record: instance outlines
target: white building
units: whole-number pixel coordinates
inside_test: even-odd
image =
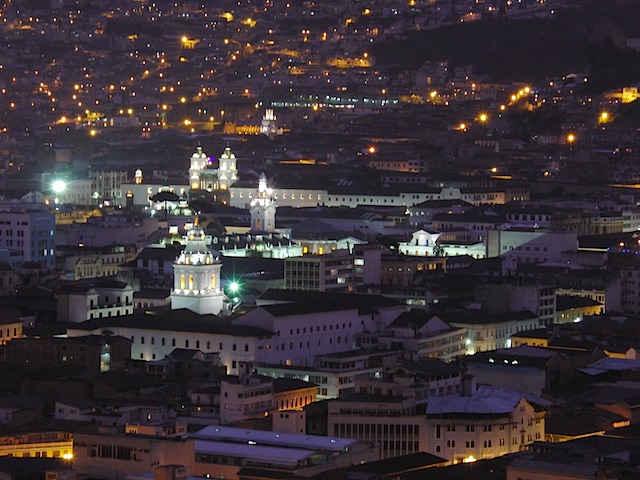
[[[228,145],[224,150],[219,159],[219,165],[217,173],[219,189],[222,190],[226,190],[238,180],[238,174],[236,157]]]
[[[275,223],[276,205],[273,196],[273,191],[267,184],[267,178],[263,172],[260,176],[257,192],[250,204],[251,226],[251,231],[256,232],[275,232]]]
[[[91,205],[93,200],[92,180],[89,178],[69,178],[51,173],[42,174],[41,183],[42,181],[42,191],[48,194],[45,203],[56,204]]]
[[[104,279],[91,279],[63,284],[57,292],[57,321],[79,323],[87,320],[134,314],[133,296],[134,292],[132,287],[122,282]]]
[[[551,403],[531,395],[513,391],[485,387],[481,387],[471,396],[453,396],[432,398],[426,407],[428,452],[445,458],[452,463],[459,463],[491,458],[524,450],[535,441],[542,441],[545,437],[544,431],[545,409]]]
[[[229,424],[248,419],[264,417],[270,414],[274,408],[273,399],[273,378],[250,374],[242,374],[238,376],[227,376],[222,379],[220,385],[220,424]]]
[[[486,257],[486,247],[484,241],[457,241],[453,239],[444,240],[445,235],[439,232],[431,232],[423,230],[413,232],[411,240],[407,242],[399,242],[398,249],[402,254],[413,256],[454,256],[467,255],[477,259]]]
[[[506,272],[514,270],[520,264],[534,263],[557,262],[561,261],[563,252],[576,252],[578,245],[576,231],[557,231],[538,228],[517,228],[519,229],[497,230],[487,230],[486,245],[487,258],[491,258],[500,256],[504,258],[502,269]]]
[[[92,332],[109,332],[131,339],[131,359],[150,361],[163,359],[177,348],[196,349],[206,353],[216,353],[229,374],[238,374],[241,365],[249,365],[255,363],[256,352],[262,352],[271,342],[272,332],[249,326],[236,326],[213,315],[199,315],[188,310],[173,310],[169,311],[141,311],[128,316],[99,318],[80,323],[67,329],[67,336],[82,336]]]
[[[440,313],[436,317],[455,327],[465,329],[466,333],[465,343],[466,349],[465,353],[469,355],[479,352],[493,350],[500,348],[509,348],[511,344],[511,335],[518,332],[537,328],[541,325],[539,318],[536,314],[526,311],[489,314],[481,311],[467,310],[463,312],[449,313]]]
[[[457,357],[465,354],[465,342],[467,338],[467,330],[463,327],[453,327],[438,317],[430,316],[424,312],[411,311],[403,313],[389,325],[387,331],[376,334],[378,345],[389,349],[400,348],[413,353],[419,358],[436,358],[446,361],[450,361]]]
[[[253,326],[276,333],[263,350],[256,352],[256,360],[260,363],[294,365],[313,365],[314,357],[318,355],[351,350],[354,346],[355,335],[364,331],[375,331],[374,315],[360,315],[356,305],[329,303],[322,304],[310,302],[290,304],[266,305],[255,309],[234,320],[235,325]]]
[[[95,203],[103,204],[108,203],[112,205],[123,205],[121,185],[128,182],[128,175],[127,171],[91,171],[90,174],[92,197]]]
[[[209,249],[206,244],[204,231],[200,226],[196,225],[187,232],[185,248],[174,262],[174,286],[171,296],[171,303],[172,309],[181,309],[186,308],[199,314],[209,314],[218,315],[222,313],[225,308],[227,299],[222,289],[220,275],[222,265]]]

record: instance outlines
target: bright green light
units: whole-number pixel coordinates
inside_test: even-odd
[[[229,286],[231,292],[237,292],[239,288],[239,284],[236,282],[232,282]]]

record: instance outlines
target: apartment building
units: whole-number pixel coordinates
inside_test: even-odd
[[[346,250],[337,250],[324,255],[305,255],[301,257],[290,257],[285,260],[285,288],[289,289],[302,290],[349,292],[354,289],[354,256]]]
[[[52,270],[55,265],[55,240],[54,236],[55,226],[55,218],[54,214],[42,211],[18,210],[1,210],[0,215],[0,259],[4,260],[13,268],[20,268],[26,262],[36,262],[42,264],[45,269]]]

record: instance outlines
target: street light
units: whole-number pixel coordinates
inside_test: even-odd
[[[52,184],[52,188],[53,190],[56,194],[61,193],[66,189],[66,184],[64,180],[58,179],[59,180],[55,180]]]
[[[61,194],[65,191],[67,186],[65,181],[60,179],[58,179],[53,181],[52,185],[52,189],[55,195],[54,201],[55,205],[59,203],[59,195]]]
[[[606,111],[602,111],[599,116],[598,119],[598,123],[601,124],[608,123],[606,122],[610,121],[610,116],[608,112]]]

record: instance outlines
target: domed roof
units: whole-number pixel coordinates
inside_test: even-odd
[[[182,201],[179,205],[172,209],[169,213],[170,216],[172,216],[195,217],[197,214],[190,206],[186,205],[182,205]]]
[[[186,241],[183,236],[182,236],[178,233],[168,233],[160,242],[161,244],[166,245],[173,245],[178,244],[185,245]]]
[[[192,228],[188,230],[186,238],[186,247],[184,251],[185,254],[211,254],[211,252],[207,246],[205,242],[205,233],[202,227],[197,224],[195,224]]]

